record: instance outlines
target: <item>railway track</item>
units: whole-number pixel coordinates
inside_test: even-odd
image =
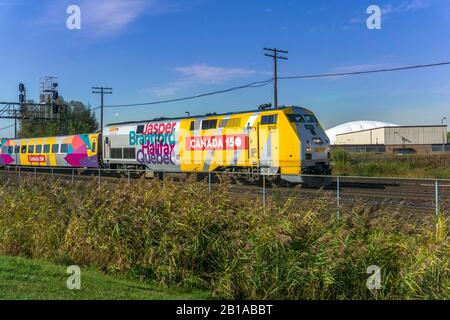
[[[264,189],[258,185],[239,185],[235,184],[230,186],[228,192],[237,196],[247,197],[269,197],[282,200],[294,199],[299,200],[309,200],[320,199],[338,202],[342,205],[355,203],[361,201],[371,205],[381,205],[406,208],[412,210],[434,210],[436,206],[436,186],[434,181],[430,180],[398,179],[368,178],[340,177],[338,194],[337,182],[335,178],[330,185],[315,188],[305,187],[283,187],[273,186],[268,183]],[[104,175],[92,172],[78,174],[74,171],[67,172],[51,171],[34,171],[34,167],[29,170],[15,171],[0,170],[0,177],[7,177],[11,181],[17,181],[22,177],[44,176],[73,181],[77,180],[105,182],[113,183],[125,180],[134,181],[138,176],[130,175]],[[438,191],[438,197],[441,207],[445,209],[450,200],[450,181],[440,181]],[[213,180],[208,188],[214,189],[218,187],[218,178]]]

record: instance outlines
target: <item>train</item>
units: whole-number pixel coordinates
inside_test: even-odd
[[[294,106],[286,106],[275,108],[263,106],[255,110],[220,114],[210,113],[205,115],[170,118],[161,118],[108,124],[103,127],[101,132],[66,136],[18,139],[3,139],[0,143],[0,166],[26,166],[81,169],[100,168],[115,170],[139,170],[158,176],[165,173],[193,173],[202,174],[214,172],[232,172],[236,180],[240,182],[259,179],[260,176],[275,177],[291,183],[304,183],[306,175],[330,175],[330,141],[314,113],[306,108]]]

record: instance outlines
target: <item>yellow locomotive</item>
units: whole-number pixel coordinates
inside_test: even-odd
[[[295,183],[303,183],[302,174],[330,174],[329,157],[329,140],[317,119],[310,110],[300,107],[292,107],[262,108],[251,111],[178,118],[159,118],[145,121],[116,123],[105,126],[103,130],[103,164],[109,168],[144,168],[153,172],[204,172],[228,171],[243,173],[242,178],[249,177],[249,173],[261,173],[267,175],[280,175],[283,180]]]

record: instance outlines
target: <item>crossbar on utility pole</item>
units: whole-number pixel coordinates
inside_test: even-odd
[[[288,58],[286,57],[277,55],[277,53],[281,53],[288,54],[288,51],[275,48],[263,48],[263,50],[268,51],[274,53],[272,54],[265,54],[265,56],[273,58],[274,66],[274,108],[278,108],[278,102],[277,81],[278,79],[277,74],[277,60],[280,59],[284,60],[288,60]]]
[[[112,90],[114,89],[108,87],[104,87],[100,86],[102,87],[92,87],[92,93],[101,95],[101,100],[100,107],[101,111],[100,120],[100,129],[102,132],[103,128],[103,124],[104,106],[104,95],[107,94],[112,94]]]

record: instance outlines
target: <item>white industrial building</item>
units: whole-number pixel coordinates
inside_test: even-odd
[[[398,153],[402,154],[415,153],[419,153],[426,154],[436,152],[450,151],[450,146],[448,145],[447,136],[448,129],[446,125],[414,126],[400,126],[388,123],[373,121],[358,121],[341,125],[326,131],[334,146],[342,148],[352,152]]]

